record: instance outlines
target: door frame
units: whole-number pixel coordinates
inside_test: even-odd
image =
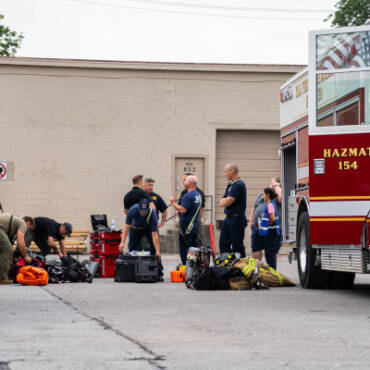
[[[208,172],[209,156],[206,154],[193,154],[175,153],[177,154],[172,154],[171,159],[171,194],[175,195],[176,193],[176,180],[175,182],[176,174],[176,159],[179,158],[186,158],[203,159],[204,161],[204,187],[202,190],[206,196],[208,193]]]

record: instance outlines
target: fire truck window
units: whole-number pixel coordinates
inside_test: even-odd
[[[368,56],[368,48],[370,44],[370,31],[365,31],[363,32],[340,33],[332,34],[326,34],[317,36],[316,43],[316,70],[329,70],[359,67],[370,66],[370,59]]]
[[[336,125],[357,125],[360,123],[359,120],[359,105],[360,104],[357,103],[353,104],[348,107],[338,111],[336,115]]]
[[[344,126],[370,124],[370,71],[358,71],[354,70],[341,73],[321,73],[317,74],[317,127],[338,126]]]
[[[334,124],[334,114],[332,114],[330,115],[325,117],[318,120],[317,125],[319,127],[329,126],[333,126]]]

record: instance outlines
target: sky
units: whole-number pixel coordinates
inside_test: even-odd
[[[0,0],[0,13],[5,16],[4,23],[13,30],[22,31],[25,37],[16,56],[82,59],[133,61],[204,63],[269,64],[307,64],[308,46],[308,31],[330,28],[330,22],[323,21],[335,8],[336,0],[182,0]]]

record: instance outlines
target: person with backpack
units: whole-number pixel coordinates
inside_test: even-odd
[[[28,228],[22,218],[17,216],[6,213],[3,214],[0,214],[0,284],[11,284],[14,282],[8,278],[8,274],[13,258],[13,244],[16,238],[18,247],[18,248],[22,256],[25,259],[26,263],[31,263],[31,258],[27,254],[24,236]]]
[[[139,201],[139,204],[134,204],[128,211],[126,218],[126,222],[121,235],[121,241],[119,248],[120,253],[123,253],[124,247],[128,234],[130,233],[128,248],[129,251],[141,250],[140,243],[145,236],[149,242],[151,255],[156,255],[159,261],[160,280],[163,280],[163,266],[161,260],[158,227],[158,218],[155,209],[152,208],[148,199],[144,198]]]
[[[197,189],[197,185],[198,181],[197,177],[193,175],[190,175],[186,177],[184,184],[187,190],[182,199],[180,204],[176,203],[176,199],[173,195],[170,200],[172,205],[180,214],[180,232],[184,239],[184,244],[180,243],[180,257],[183,265],[186,265],[187,252],[190,247],[196,247],[197,243],[198,227],[198,219],[199,219],[202,206],[204,206],[201,193]]]
[[[276,241],[278,236],[280,236],[280,225],[278,213],[276,205],[273,200],[276,195],[274,191],[270,188],[265,188],[263,192],[263,200],[266,204],[260,220],[258,225],[259,235],[262,239],[261,247],[265,250],[265,256],[267,264],[274,269],[276,269],[276,255],[278,251]]]

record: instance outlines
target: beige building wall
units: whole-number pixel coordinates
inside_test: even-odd
[[[198,155],[206,157],[205,193],[215,195],[216,129],[238,129],[279,130],[279,86],[302,66],[259,66],[170,64],[76,61],[15,58],[0,58],[0,161],[8,161],[13,168],[9,181],[0,181],[0,198],[5,210],[19,215],[48,216],[60,221],[66,220],[72,222],[76,229],[89,228],[89,215],[93,213],[106,213],[110,219],[114,218],[118,227],[124,223],[122,197],[131,187],[131,177],[138,173],[156,178],[156,190],[167,202],[174,188],[174,156]]]

